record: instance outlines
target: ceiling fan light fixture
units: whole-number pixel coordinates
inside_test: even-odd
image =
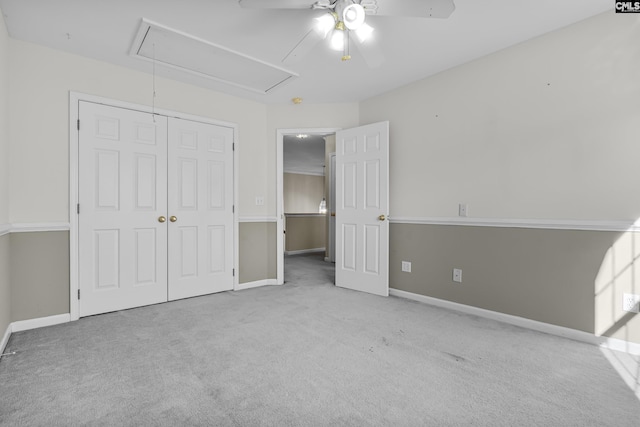
[[[363,7],[359,4],[354,3],[349,5],[344,8],[342,15],[343,21],[346,27],[350,30],[356,30],[361,27],[364,23],[365,19],[365,11]]]
[[[335,27],[336,23],[336,18],[335,13],[328,13],[316,18],[315,17],[316,22],[315,29],[319,36],[323,38],[326,38],[329,32]]]
[[[332,33],[331,37],[330,42],[331,49],[338,51],[339,51],[343,50],[344,46],[345,37],[344,30],[339,30],[336,26],[336,30]]]
[[[364,23],[361,27],[354,31],[360,42],[363,43],[370,38],[374,30],[374,28],[369,25],[365,23]]]

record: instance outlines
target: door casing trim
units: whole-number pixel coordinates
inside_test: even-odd
[[[284,135],[291,135],[303,134],[312,135],[321,135],[334,134],[342,128],[294,128],[284,129],[277,129],[276,142],[276,177],[277,181],[276,186],[277,191],[276,198],[277,239],[276,237],[277,249],[277,258],[276,281],[278,285],[284,284],[284,183],[284,155],[283,151],[284,143]]]

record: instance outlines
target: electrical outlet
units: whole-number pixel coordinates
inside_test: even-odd
[[[453,281],[455,282],[462,283],[462,270],[460,269],[454,268],[453,271]]]
[[[411,262],[403,261],[402,262],[402,271],[405,272],[411,273]]]
[[[460,203],[459,206],[459,216],[462,217],[467,217],[468,211],[468,207],[466,203]]]
[[[260,196],[256,196],[255,200],[255,204],[258,206],[260,206],[264,205],[264,197]]]
[[[623,300],[622,309],[627,312],[638,313],[640,312],[640,295],[635,294],[623,293]]]

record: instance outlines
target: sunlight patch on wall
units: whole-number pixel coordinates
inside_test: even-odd
[[[624,310],[624,300],[625,294],[640,294],[640,231],[627,231],[621,235],[615,243],[610,247],[606,253],[595,281],[595,331],[596,335],[616,338],[631,342],[640,343],[640,313]]]

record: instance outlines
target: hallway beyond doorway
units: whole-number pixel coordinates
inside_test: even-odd
[[[324,262],[324,251],[304,254],[294,255],[288,255],[284,257],[285,271],[285,284],[290,284],[295,283],[296,286],[317,285],[327,285],[334,286],[335,280],[335,263]]]

